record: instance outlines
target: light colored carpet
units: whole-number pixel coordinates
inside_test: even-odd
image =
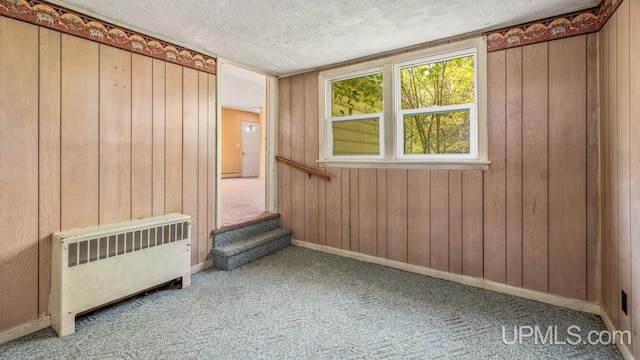
[[[58,339],[50,328],[0,347],[0,359],[353,359],[621,359],[614,346],[535,345],[531,339],[522,345],[507,346],[502,343],[502,326],[524,325],[557,326],[562,330],[575,323],[585,331],[605,329],[602,321],[596,316],[415,274],[295,247],[289,247],[231,272],[210,269],[193,276],[193,285],[189,289],[157,291],[122,302],[78,319],[76,334]]]
[[[222,226],[232,225],[242,223],[249,220],[253,220],[265,212],[265,180],[257,178],[229,178],[227,179],[222,179],[222,215]]]

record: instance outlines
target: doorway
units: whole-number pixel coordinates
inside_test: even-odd
[[[259,177],[260,168],[260,134],[259,130],[260,126],[259,123],[255,123],[246,121],[242,121],[242,177]]]
[[[225,227],[243,224],[264,215],[266,207],[266,131],[267,125],[266,76],[222,61],[218,67],[220,114],[220,155],[219,206],[220,226]]]

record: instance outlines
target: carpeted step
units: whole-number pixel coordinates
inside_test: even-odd
[[[214,248],[218,248],[237,241],[258,235],[277,228],[280,226],[280,221],[279,216],[265,221],[262,221],[238,228],[234,228],[229,230],[224,230],[214,234]]]
[[[227,271],[238,267],[290,245],[292,230],[288,228],[279,227],[257,235],[252,236],[216,247],[212,248],[214,266]]]

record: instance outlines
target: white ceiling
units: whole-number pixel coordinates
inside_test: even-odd
[[[275,1],[257,0],[142,0],[134,1],[112,0],[53,0],[57,3],[126,25],[132,28],[191,49],[222,57],[274,75],[291,74],[305,70],[458,35],[527,22],[595,6],[601,0],[359,0],[340,1],[334,0],[279,0]]]
[[[218,75],[220,78],[220,105],[224,107],[251,112],[258,113],[261,107],[266,105],[266,77],[227,63],[218,63]]]

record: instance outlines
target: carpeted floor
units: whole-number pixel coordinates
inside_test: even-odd
[[[228,178],[222,180],[222,215],[222,226],[232,225],[242,223],[256,218],[265,212],[265,180],[257,178]]]
[[[502,339],[502,326],[508,326],[512,335],[514,325],[556,325],[563,330],[574,324],[580,326],[583,332],[605,329],[602,321],[596,316],[415,274],[295,247],[290,247],[231,272],[210,269],[193,276],[192,287],[184,290],[173,289],[152,292],[103,309],[78,319],[76,333],[60,339],[49,329],[0,346],[0,359],[346,359],[621,359],[614,346],[568,345],[536,345],[531,338],[522,345],[504,345]]]

